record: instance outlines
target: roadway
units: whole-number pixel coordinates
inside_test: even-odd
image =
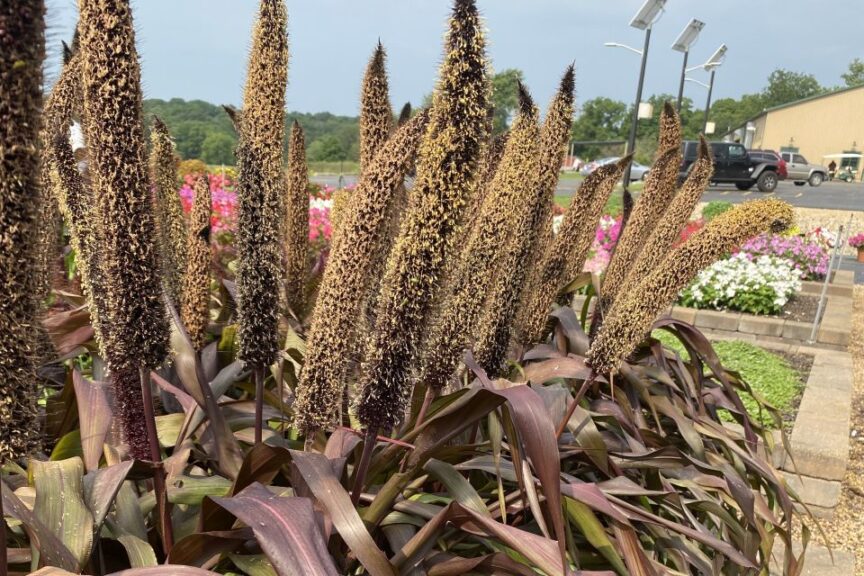
[[[790,181],[781,181],[773,193],[761,193],[755,187],[748,191],[740,191],[732,185],[722,185],[710,186],[704,193],[702,198],[703,202],[716,201],[725,201],[736,203],[757,198],[774,197],[784,200],[797,207],[831,209],[849,211],[864,211],[864,183],[844,183],[839,181],[827,182],[815,188],[808,185],[796,186]],[[557,194],[563,196],[571,196],[581,184],[581,178],[562,178],[558,185]],[[339,184],[339,175],[319,175],[311,177],[313,182],[335,187]],[[356,183],[356,175],[344,175],[344,184],[348,185]]]

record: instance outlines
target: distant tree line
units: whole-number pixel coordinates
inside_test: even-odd
[[[188,101],[176,98],[171,100],[149,99],[144,101],[145,117],[158,116],[165,122],[176,142],[178,154],[184,159],[199,159],[208,164],[234,165],[234,148],[237,142],[237,135],[228,116],[220,106],[199,100]],[[358,131],[358,121],[356,117],[340,116],[324,112],[315,114],[291,112],[286,115],[287,129],[296,118],[305,131],[308,160],[313,161],[327,161],[356,160],[359,152]]]

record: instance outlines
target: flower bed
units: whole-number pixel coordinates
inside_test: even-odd
[[[754,257],[742,251],[727,259],[719,261],[701,272],[690,286],[682,292],[680,302],[686,306],[696,308],[730,309],[755,314],[771,314],[779,312],[794,294],[801,289],[800,273],[793,263],[786,259],[768,255]]]
[[[801,280],[817,280],[824,277],[827,271],[829,256],[827,248],[819,243],[800,236],[787,236],[772,234],[762,234],[752,239],[743,245],[740,252],[752,257],[767,255],[787,259],[798,269]]]

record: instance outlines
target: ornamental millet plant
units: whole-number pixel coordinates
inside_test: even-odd
[[[360,175],[372,163],[382,144],[389,138],[394,126],[393,112],[390,103],[388,81],[386,69],[386,53],[382,45],[379,41],[367,66],[362,83],[360,102],[361,106],[359,124],[359,147]]]
[[[308,175],[304,132],[299,123],[295,120],[290,131],[287,176],[287,193],[285,201],[284,237],[285,257],[285,289],[288,306],[299,317],[305,307],[306,278],[309,255],[309,208]]]
[[[463,349],[472,341],[488,289],[499,271],[497,264],[510,235],[519,224],[519,217],[524,215],[526,206],[530,207],[531,194],[537,187],[539,129],[536,108],[525,88],[519,84],[519,111],[512,125],[502,157],[474,222],[458,263],[445,286],[440,312],[433,323],[428,342],[424,345],[425,355],[419,380],[433,396],[440,392],[459,363]]]
[[[450,20],[445,53],[433,99],[431,118],[419,151],[417,174],[412,193],[415,197],[406,213],[382,281],[377,321],[368,345],[360,379],[360,395],[356,414],[367,431],[367,439],[380,429],[390,429],[402,416],[411,391],[409,369],[418,356],[418,347],[427,323],[431,303],[440,281],[447,257],[451,255],[464,206],[476,189],[476,170],[486,141],[489,100],[489,85],[486,73],[485,39],[474,0],[456,0]]]
[[[154,117],[150,133],[151,143],[150,164],[153,186],[153,196],[164,281],[167,291],[175,305],[182,307],[183,277],[186,266],[187,239],[188,235],[181,202],[177,190],[177,173],[174,150],[174,143],[166,125],[158,117]]]
[[[344,241],[333,246],[315,304],[311,326],[307,335],[305,361],[300,376],[295,407],[295,424],[307,433],[331,428],[337,421],[347,380],[347,371],[351,357],[361,352],[356,344],[359,337],[357,317],[375,280],[371,275],[370,263],[379,245],[387,242],[386,215],[395,193],[411,164],[428,121],[429,113],[424,110],[405,123],[381,148],[362,176],[352,195],[353,208],[340,230]]]
[[[792,208],[784,202],[774,199],[762,199],[743,203],[716,217],[686,242],[668,253],[654,269],[637,283],[626,287],[607,314],[587,354],[587,361],[596,374],[611,374],[617,372],[624,357],[633,351],[662,310],[670,305],[699,272],[749,238],[766,231],[779,232],[787,228],[793,221]]]
[[[42,67],[45,54],[44,4],[42,0],[26,0],[0,6],[0,104],[0,278],[4,291],[0,304],[0,329],[4,335],[0,342],[0,464],[26,456],[40,446],[37,377],[34,353],[35,331],[40,304],[33,289],[38,283],[39,266],[38,241],[40,224],[37,220],[42,194],[39,183],[39,137],[42,103]],[[6,547],[5,523],[0,516],[0,546],[4,570]]]
[[[161,459],[155,424],[149,375],[151,369],[160,366],[167,354],[169,330],[163,295],[150,190],[147,173],[139,68],[131,10],[127,2],[119,0],[80,0],[79,5],[84,120],[83,125],[88,144],[93,193],[98,202],[100,259],[111,329],[103,335],[108,365],[111,370],[124,434],[134,457],[159,463]],[[164,547],[170,551],[173,539],[164,480],[164,470],[157,466],[154,476]]]
[[[288,60],[287,15],[284,0],[261,0],[254,31],[243,101],[242,113],[239,117],[239,140],[236,152],[238,175],[237,283],[238,355],[254,372],[256,393],[255,443],[261,443],[263,424],[264,369],[276,359],[279,344],[278,327],[279,288],[282,276],[282,204],[285,187],[282,170],[285,94]]]

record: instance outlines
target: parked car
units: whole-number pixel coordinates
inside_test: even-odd
[[[617,161],[620,157],[605,157],[589,162],[584,165],[580,171],[580,175],[586,176],[590,174],[599,167],[609,163]]]
[[[807,183],[814,187],[820,186],[822,182],[828,179],[828,169],[821,165],[809,163],[801,154],[789,152],[782,152],[781,157],[786,161],[789,174],[789,179],[794,181],[797,186],[802,186]]]
[[[586,176],[601,166],[619,161],[621,157],[605,157],[584,165],[580,172],[584,176]],[[651,168],[636,162],[631,163],[630,181],[637,181],[645,179]]]
[[[764,161],[758,158],[751,158],[744,146],[739,143],[719,142],[711,142],[710,144],[714,159],[714,172],[711,179],[711,183],[732,183],[740,190],[748,190],[755,185],[761,192],[772,192],[776,187],[779,180],[779,163],[775,161]],[[684,141],[682,145],[682,162],[679,172],[679,181],[683,182],[686,177],[691,165],[696,161],[699,142],[695,141]]]
[[[787,179],[788,175],[787,163],[778,153],[772,150],[766,150],[752,149],[748,151],[748,153],[752,159],[764,162],[778,162],[778,176],[781,181]]]

